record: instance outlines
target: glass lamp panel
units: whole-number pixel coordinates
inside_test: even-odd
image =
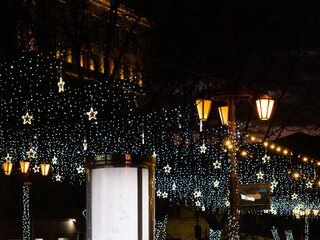
[[[212,101],[210,100],[201,99],[197,99],[196,102],[198,114],[200,121],[207,121],[208,117],[210,113]]]
[[[31,162],[24,161],[20,161],[21,172],[23,173],[27,173],[29,169],[30,163]]]
[[[228,123],[228,106],[222,106],[218,108],[221,121],[222,125],[227,125]]]

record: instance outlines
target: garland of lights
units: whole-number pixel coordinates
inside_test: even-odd
[[[294,240],[294,239],[293,235],[292,230],[285,230],[286,240]]]
[[[168,217],[168,215],[165,215],[164,219],[165,220],[161,221],[156,220],[155,223],[155,239],[157,240],[158,238],[159,240],[160,234],[162,239],[166,239],[166,228]]]
[[[30,210],[29,206],[30,198],[29,186],[25,185],[27,186],[23,186],[23,198],[22,202],[23,206],[22,227],[23,228],[22,239],[25,240],[30,240],[31,238],[31,223],[30,214]]]
[[[223,230],[216,230],[210,229],[210,238],[208,239],[213,240],[220,240],[221,235],[222,231]]]
[[[143,95],[142,87],[134,83],[133,79],[117,80],[113,79],[106,82],[85,81],[80,84],[62,74],[61,65],[55,56],[36,55],[24,55],[16,61],[0,64],[0,88],[2,97],[0,103],[0,125],[4,127],[0,132],[0,150],[1,160],[10,159],[15,165],[19,165],[19,160],[30,161],[32,171],[38,172],[40,163],[51,163],[52,180],[57,182],[66,181],[83,183],[85,179],[85,157],[99,154],[110,153],[149,155],[157,155],[157,161],[155,185],[157,198],[166,198],[169,202],[186,205],[190,202],[200,210],[214,213],[229,207],[229,167],[228,156],[230,147],[236,147],[239,184],[271,182],[271,199],[272,205],[269,211],[243,211],[242,214],[268,214],[299,217],[304,215],[306,209],[320,209],[320,204],[316,182],[318,178],[317,162],[270,143],[261,141],[250,135],[239,145],[242,134],[238,125],[234,143],[230,145],[226,139],[229,134],[227,127],[203,128],[200,135],[194,125],[198,120],[194,106],[180,107],[142,115],[136,107],[137,95]],[[27,112],[33,119],[21,119]],[[26,106],[25,110],[20,108]]]
[[[278,235],[278,230],[274,225],[273,228],[271,230],[274,240],[280,240],[279,233]]]
[[[305,219],[305,229],[304,230],[305,240],[309,240],[309,223],[308,216],[306,216]]]

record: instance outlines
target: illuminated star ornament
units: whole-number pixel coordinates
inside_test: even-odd
[[[274,180],[275,181],[271,182],[271,188],[270,186],[271,192],[273,192],[274,188],[276,188],[278,184],[278,182]]]
[[[34,174],[35,173],[40,172],[40,166],[36,165],[33,167]]]
[[[61,175],[60,177],[59,172],[55,177],[55,178],[57,182],[61,182]]]
[[[199,200],[195,202],[195,204],[198,208],[199,207],[201,206],[201,202]]]
[[[220,169],[221,167],[221,163],[217,161],[213,163],[214,168],[216,169]]]
[[[84,137],[83,146],[83,150],[86,151],[87,149],[87,145],[86,134],[86,130],[84,130]]]
[[[260,170],[260,172],[256,174],[258,179],[263,179],[263,178],[265,174],[263,174]]]
[[[59,92],[64,92],[65,91],[64,88],[65,82],[63,80],[62,76],[60,76],[60,81],[58,83],[58,89],[59,87],[58,92],[61,93]]]
[[[168,197],[168,193],[164,192],[162,195],[163,198],[167,198]]]
[[[214,183],[214,186],[215,188],[219,186],[219,181],[216,180]]]
[[[83,146],[83,150],[86,151],[87,149],[87,144],[86,139],[84,139]]]
[[[22,116],[23,122],[23,124],[30,124],[31,126],[31,121],[33,118],[33,117],[31,114],[30,116],[27,110],[26,115],[24,115]]]
[[[7,163],[11,163],[12,158],[9,154],[8,152],[7,155],[5,158],[5,159]]]
[[[306,183],[306,187],[308,188],[312,188],[312,183],[309,181],[310,182]]]
[[[172,186],[172,190],[175,191],[176,190],[176,186],[175,181]]]
[[[93,96],[91,96],[91,107],[89,112],[86,112],[87,116],[88,114],[89,120],[89,121],[93,119],[96,120],[96,116],[98,112],[99,111],[94,111],[93,106]]]
[[[161,191],[162,190],[158,190],[156,193],[159,198],[162,194]]]
[[[165,173],[170,173],[171,169],[171,168],[168,164],[164,167],[163,168],[165,171]]]
[[[227,208],[228,207],[230,206],[230,202],[227,200],[225,204]]]
[[[197,191],[197,189],[194,193],[194,197],[196,198],[201,197],[201,191]]]
[[[31,147],[29,151],[27,151],[28,158],[33,158],[34,160],[36,152],[37,151],[34,151]]]
[[[89,121],[93,119],[95,120],[96,118],[96,114],[97,116],[98,111],[94,111],[93,107],[91,107],[89,112],[86,112],[87,116],[88,114],[89,120]]]
[[[205,206],[202,206],[201,210],[202,208],[202,211],[205,211],[206,207],[205,209]]]
[[[56,165],[58,160],[56,156],[54,154],[54,157],[52,159],[52,164],[55,165]]]
[[[269,162],[270,160],[270,156],[268,156],[265,154],[263,158],[262,156],[263,163],[265,163],[265,164]]]
[[[78,174],[84,173],[84,169],[85,170],[80,164],[77,169]]]
[[[292,199],[297,199],[298,195],[295,193],[291,195]]]
[[[201,147],[200,145],[200,152],[204,154],[206,152],[207,146],[206,148],[205,143],[203,143]]]

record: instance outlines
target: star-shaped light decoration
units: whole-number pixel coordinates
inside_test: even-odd
[[[264,164],[268,163],[270,160],[270,156],[269,156],[265,154],[263,158],[262,156],[262,159]]]
[[[58,159],[54,154],[54,157],[52,159],[52,164],[55,165],[57,164],[58,160]]]
[[[58,83],[58,89],[59,87],[58,92],[61,93],[59,92],[64,92],[65,90],[64,89],[65,81],[64,83],[63,79],[61,75],[60,80]]]
[[[215,180],[214,185],[215,188],[219,186],[219,181]]]
[[[93,107],[91,107],[89,112],[86,112],[87,116],[88,114],[89,120],[89,121],[93,119],[96,120],[96,116],[98,112],[99,111],[94,111]]]
[[[172,190],[175,191],[176,190],[176,186],[175,181],[172,186]]]
[[[83,168],[80,164],[77,169],[76,167],[76,169],[78,173],[79,174],[84,173],[84,169],[85,171],[84,166]]]
[[[230,206],[230,202],[227,200],[225,204],[227,208],[228,207]]]
[[[270,210],[271,214],[276,215],[277,215],[277,211],[273,209]]]
[[[61,175],[60,177],[59,172],[55,177],[55,178],[57,182],[61,182]]]
[[[194,193],[194,197],[197,198],[201,196],[201,191],[197,191],[197,189]]]
[[[24,115],[22,116],[23,122],[23,124],[31,124],[31,119],[32,121],[33,117],[31,114],[30,116],[27,110],[26,115]]]
[[[12,158],[9,154],[8,152],[6,158],[5,156],[5,160],[7,163],[11,163]]]
[[[298,195],[295,193],[294,192],[291,196],[292,198],[292,200],[297,199]]]
[[[270,189],[272,193],[273,191],[277,186],[278,184],[278,182],[274,180],[275,181],[271,182],[271,186]]]
[[[157,156],[156,152],[154,150],[152,156],[155,157]]]
[[[201,147],[200,145],[200,152],[204,154],[206,152],[207,146],[206,148],[205,143],[203,143]]]
[[[306,183],[306,187],[308,188],[312,188],[312,183],[309,181],[310,182]]]
[[[221,167],[221,163],[217,161],[213,163],[214,168],[216,169],[220,169]]]
[[[168,197],[168,193],[164,192],[163,191],[162,198],[167,198]]]
[[[263,174],[260,170],[260,172],[256,174],[258,179],[263,179],[263,178],[265,174]]]
[[[156,193],[159,198],[162,194],[161,190],[158,190]]]
[[[28,158],[33,158],[34,160],[36,152],[37,151],[34,151],[31,147],[29,151],[27,151]]]
[[[195,204],[198,208],[199,207],[201,206],[201,202],[199,200],[195,202]]]
[[[40,172],[40,166],[36,165],[33,167],[34,174],[35,173]]]
[[[201,209],[203,212],[206,210],[205,206],[203,205]]]
[[[83,146],[83,150],[86,151],[87,149],[87,144],[86,139],[84,139]]]
[[[164,167],[163,168],[165,172],[166,173],[170,173],[171,169],[172,168],[168,165],[170,164],[168,164]]]

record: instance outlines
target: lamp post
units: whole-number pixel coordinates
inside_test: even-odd
[[[30,161],[21,161],[19,162],[20,166],[20,170],[16,170],[15,169],[14,174],[18,174],[20,171],[23,176],[24,179],[22,191],[22,212],[23,210],[22,217],[22,240],[29,240],[34,238],[33,233],[31,229],[30,206],[30,185],[33,185],[28,181],[29,173]],[[13,168],[13,164],[11,161],[7,161],[3,163],[3,167],[4,173],[6,176],[10,176],[13,171],[12,168]],[[42,176],[47,176],[49,172],[50,166],[50,164],[41,164],[41,172]]]
[[[229,240],[239,240],[239,221],[238,192],[238,176],[237,172],[236,149],[236,131],[235,120],[236,122],[235,113],[235,102],[242,100],[250,101],[252,98],[252,94],[247,90],[239,90],[237,91],[223,92],[219,92],[212,96],[210,100],[201,99],[197,99],[196,102],[200,121],[206,121],[209,116],[211,105],[211,100],[215,101],[221,101],[227,103],[227,106],[219,107],[219,112],[222,124],[225,125],[228,123],[228,139],[230,142],[229,153],[228,157],[229,157],[230,168],[229,189],[230,193],[229,200],[230,204],[229,227]],[[263,95],[260,99],[256,100],[257,108],[259,116],[261,120],[267,120],[270,118],[274,102],[268,95]],[[206,115],[206,118],[202,117]]]

